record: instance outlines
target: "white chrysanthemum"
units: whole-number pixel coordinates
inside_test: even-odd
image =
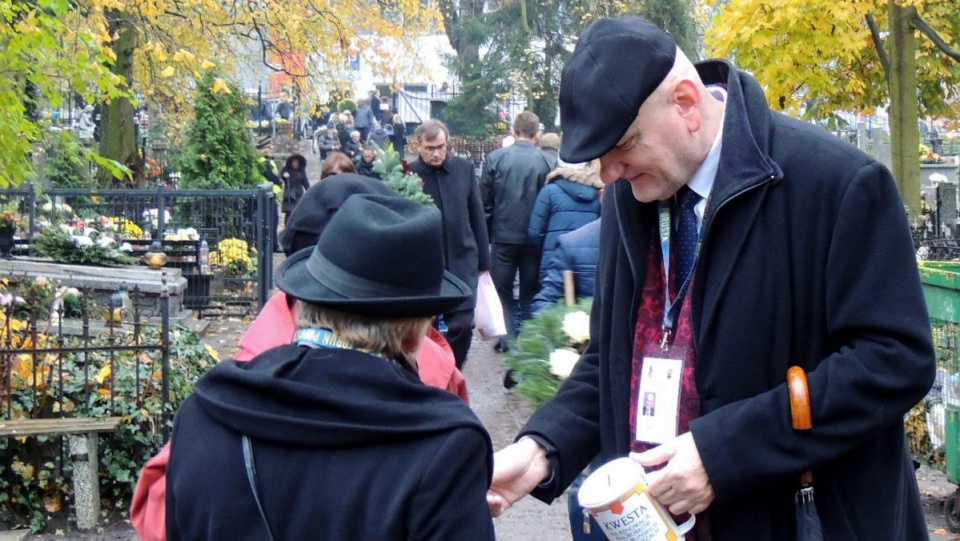
[[[565,348],[562,348],[552,351],[549,358],[550,370],[551,372],[561,378],[567,378],[570,374],[574,366],[579,358],[579,354],[573,350]]]
[[[582,311],[573,311],[565,315],[562,326],[563,331],[571,340],[573,344],[579,344],[586,343],[590,338],[590,331],[589,326],[590,322],[588,314]]]
[[[182,237],[188,240],[199,240],[199,234],[195,228],[186,228],[184,229],[179,229],[175,232],[177,236]]]
[[[119,246],[119,250],[126,252],[133,252],[133,248],[131,244],[128,242],[124,242]]]
[[[97,239],[96,243],[99,247],[107,248],[115,244],[115,240],[108,236],[102,236]]]
[[[73,236],[72,239],[75,245],[81,248],[89,247],[94,245],[94,240],[87,236]]]

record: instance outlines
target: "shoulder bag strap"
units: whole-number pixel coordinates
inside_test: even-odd
[[[244,462],[245,464],[247,477],[265,530],[265,539],[268,541],[274,541],[269,524],[259,497],[257,477],[251,439],[247,435],[243,435],[242,438]]]

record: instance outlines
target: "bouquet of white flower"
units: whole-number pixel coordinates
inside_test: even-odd
[[[138,263],[138,259],[129,254],[133,250],[128,242],[119,242],[106,231],[98,230],[91,226],[78,227],[62,225],[45,227],[35,241],[35,246],[39,252],[59,263],[98,266],[110,266],[133,265]]]
[[[572,306],[557,305],[535,315],[533,319],[524,322],[520,333],[506,355],[507,366],[512,372],[517,384],[514,388],[516,392],[528,398],[537,406],[549,400],[556,392],[559,386],[570,374],[589,340],[589,315],[592,299],[585,299]]]

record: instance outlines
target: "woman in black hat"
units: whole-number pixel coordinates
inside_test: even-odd
[[[378,539],[493,540],[494,532],[485,497],[493,466],[490,438],[471,410],[453,394],[421,384],[414,359],[434,315],[455,306],[471,295],[469,287],[444,270],[439,211],[393,195],[359,195],[349,198],[331,220],[314,248],[306,248],[290,256],[277,272],[276,285],[299,302],[295,343],[272,349],[246,363],[224,362],[199,380],[194,393],[181,408],[174,427],[167,485],[167,534],[170,541],[181,539]]]

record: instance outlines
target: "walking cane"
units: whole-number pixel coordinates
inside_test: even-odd
[[[795,540],[800,541],[823,541],[822,526],[815,506],[812,470],[801,473],[799,480],[800,487],[794,496],[796,521],[795,528]],[[795,430],[812,430],[812,416],[810,408],[810,395],[805,371],[800,367],[794,366],[788,369],[787,376],[788,389],[790,401],[792,425]]]

